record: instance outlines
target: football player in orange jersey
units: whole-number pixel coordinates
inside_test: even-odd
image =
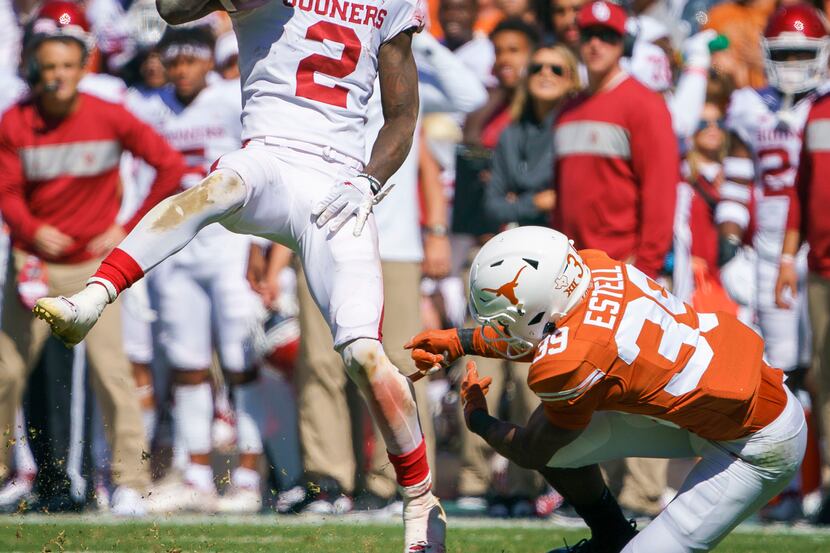
[[[575,250],[565,235],[542,227],[521,227],[497,235],[480,250],[470,271],[470,309],[479,327],[423,332],[406,344],[423,372],[445,365],[466,354],[514,359],[532,363],[527,382],[543,402],[524,427],[490,417],[484,400],[490,379],[479,379],[473,362],[469,363],[461,391],[467,426],[501,454],[524,467],[537,469],[576,509],[592,530],[592,539],[559,551],[676,553],[708,550],[716,546],[734,527],[781,491],[799,467],[807,440],[803,411],[783,383],[783,373],[764,364],[762,339],[733,316],[723,313],[698,313],[633,266],[611,259],[602,250]],[[675,498],[649,526],[637,534],[624,517],[604,483],[597,463],[625,457],[700,457]]]

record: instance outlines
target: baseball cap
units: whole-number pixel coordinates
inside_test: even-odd
[[[625,27],[627,16],[625,11],[620,5],[600,0],[584,4],[580,10],[577,17],[577,24],[580,29],[583,29],[594,26],[599,26],[609,28],[615,31],[621,35],[625,35]]]

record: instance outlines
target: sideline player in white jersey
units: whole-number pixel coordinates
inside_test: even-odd
[[[806,332],[799,333],[800,306],[781,310],[775,303],[774,291],[789,202],[795,192],[794,185],[801,147],[801,133],[817,89],[824,82],[828,60],[828,38],[822,20],[812,7],[803,4],[779,8],[770,18],[763,41],[769,87],[762,89],[743,88],[733,93],[727,115],[727,127],[732,133],[730,151],[724,163],[725,182],[720,189],[722,200],[716,209],[716,220],[726,241],[723,246],[737,249],[750,223],[750,200],[754,193],[753,229],[752,243],[757,255],[755,274],[756,286],[755,308],[759,325],[766,344],[765,356],[771,365],[790,372],[798,368]],[[806,259],[799,255],[798,262],[806,273]]]
[[[258,466],[262,450],[261,433],[261,397],[249,337],[255,315],[256,299],[245,278],[249,238],[214,224],[204,229],[186,246],[159,266],[155,279],[160,327],[160,343],[172,371],[175,430],[189,454],[189,463],[184,472],[184,488],[179,484],[156,489],[147,502],[150,512],[186,510],[232,512],[257,512],[261,507],[260,482]],[[157,47],[171,82],[156,94],[130,106],[185,156],[190,169],[181,183],[185,189],[198,185],[207,174],[214,159],[240,148],[241,100],[238,82],[221,80],[208,85],[207,78],[212,67],[214,40],[209,28],[168,29]],[[217,497],[209,460],[214,407],[209,370],[214,348],[218,354],[237,412],[240,465],[231,474],[231,487],[221,498]]]
[[[370,209],[388,190],[388,181],[410,150],[418,109],[417,71],[411,51],[412,34],[423,26],[424,8],[415,0],[264,0],[235,3],[228,0],[158,0],[161,15],[172,24],[191,21],[217,10],[229,11],[239,41],[243,104],[243,148],[221,157],[210,174],[198,185],[157,205],[102,263],[84,290],[68,298],[43,298],[36,307],[36,314],[51,324],[53,332],[70,345],[79,342],[120,292],[190,241],[204,226],[216,222],[235,232],[259,235],[296,249],[305,266],[310,288],[331,329],[336,349],[342,354],[348,373],[361,391],[383,435],[404,501],[405,552],[444,552],[445,514],[431,490],[431,477],[413,393],[407,377],[418,379],[423,373],[402,374],[387,358],[379,340],[383,301],[376,228]],[[385,123],[364,166],[364,129],[368,101],[376,75],[379,79]]]

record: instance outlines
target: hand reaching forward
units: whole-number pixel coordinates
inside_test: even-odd
[[[480,380],[475,362],[471,360],[467,363],[467,369],[465,377],[462,381],[460,395],[464,412],[465,421],[468,427],[470,426],[470,417],[474,411],[481,410],[488,411],[487,403],[485,398],[493,379],[488,376]]]
[[[430,330],[419,333],[403,346],[404,348],[412,350],[411,355],[421,376],[432,374],[441,368],[446,367],[464,354],[462,346],[456,328],[446,330]]]

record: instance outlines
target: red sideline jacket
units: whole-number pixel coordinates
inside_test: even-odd
[[[33,246],[34,234],[41,225],[50,224],[76,240],[62,258],[50,260],[59,263],[76,263],[92,258],[86,248],[89,241],[114,225],[121,201],[119,165],[122,151],[126,150],[141,158],[156,169],[157,177],[145,201],[125,227],[129,231],[151,207],[175,191],[185,170],[185,161],[160,135],[121,106],[81,92],[76,110],[66,118],[56,121],[45,120],[32,99],[26,99],[9,108],[0,119],[0,209],[10,229],[14,247],[38,255]]]
[[[623,73],[615,83],[594,95],[583,93],[564,107],[554,128],[554,137],[556,164],[554,176],[558,198],[551,225],[572,238],[578,248],[603,249],[612,258],[625,260],[633,255],[635,265],[650,276],[655,277],[662,267],[671,243],[680,164],[677,140],[672,129],[671,117],[663,98]]]
[[[796,179],[796,192],[789,205],[787,229],[800,230],[802,238],[807,241],[810,247],[808,261],[810,270],[826,278],[830,278],[830,216],[827,211],[830,204],[830,95],[825,95],[816,101],[809,112],[804,131],[800,162]]]

